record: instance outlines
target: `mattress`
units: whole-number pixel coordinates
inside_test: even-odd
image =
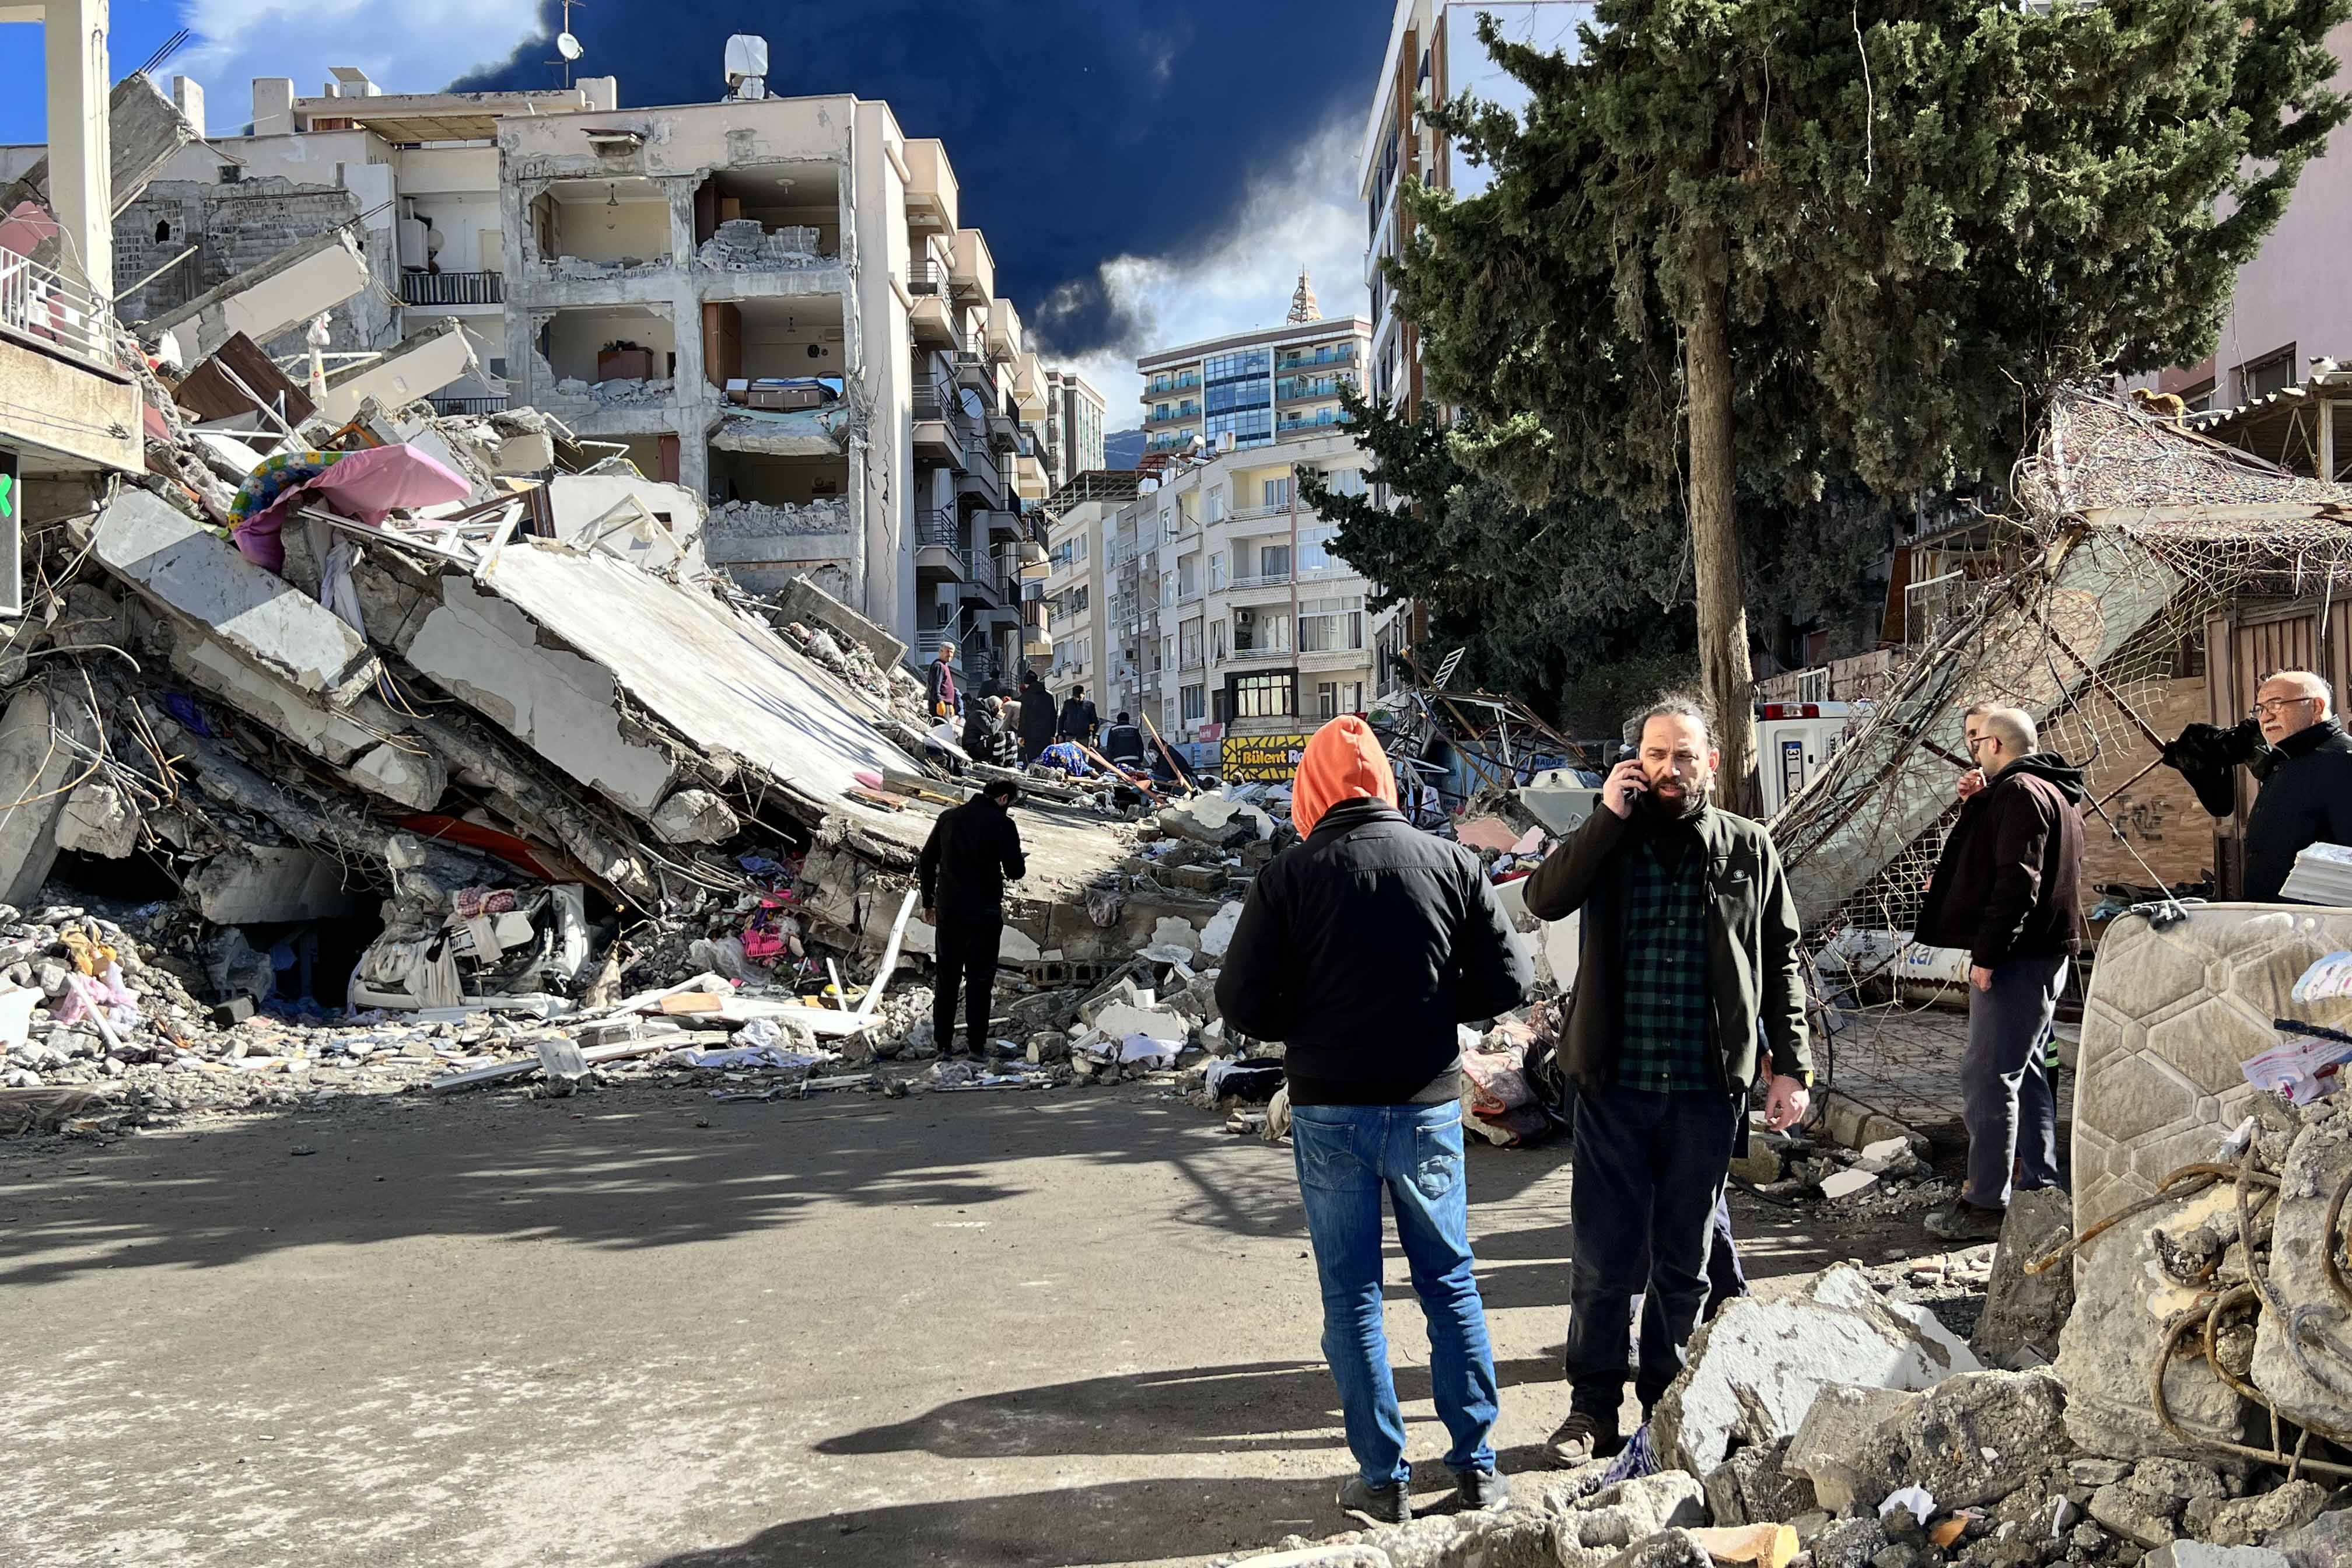
[[[2255,1090],[2244,1080],[2240,1063],[2277,1044],[2272,1020],[2283,1016],[2352,1030],[2352,999],[2307,1004],[2293,1002],[2289,991],[2311,963],[2328,952],[2352,949],[2352,910],[2263,904],[2189,905],[2188,919],[2159,930],[2138,913],[2117,917],[2102,939],[2084,1006],[2074,1105],[2073,1170],[2078,1230],[2152,1192],[2162,1177],[2182,1165],[2209,1158],[2247,1113]]]

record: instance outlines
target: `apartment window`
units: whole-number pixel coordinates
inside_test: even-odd
[[[1177,658],[1177,639],[1172,634],[1160,638],[1159,657],[1154,668],[1164,668],[1175,665]]]
[[[1362,497],[1368,492],[1363,470],[1360,468],[1344,468],[1328,472],[1323,479],[1326,488],[1336,494],[1351,497]]]
[[[1303,652],[1327,652],[1360,650],[1364,647],[1361,597],[1334,597],[1303,601],[1300,605],[1299,650]]]
[[[1287,576],[1290,569],[1290,552],[1287,543],[1260,545],[1258,552],[1258,576],[1263,579],[1279,580]]]
[[[1205,422],[1205,440],[1213,447],[1221,435],[1230,432],[1237,447],[1269,444],[1273,438],[1273,415],[1267,407],[1234,413],[1212,414]]]
[[[1226,585],[1225,556],[1223,552],[1211,553],[1209,560],[1209,592],[1222,591]]]
[[[1222,618],[1210,625],[1210,657],[1213,661],[1223,662],[1227,657],[1226,624]]]
[[[1231,716],[1230,692],[1222,686],[1210,693],[1212,721],[1220,724],[1227,722]]]
[[[1291,647],[1289,613],[1286,610],[1243,609],[1234,612],[1235,653],[1261,653],[1288,650]]]
[[[1178,700],[1173,695],[1163,700],[1160,726],[1164,731],[1177,729]]]
[[[1317,689],[1318,720],[1327,721],[1340,716],[1362,711],[1362,682],[1319,682]]]
[[[1287,717],[1296,711],[1295,697],[1296,677],[1288,672],[1273,674],[1235,677],[1233,681],[1234,718],[1239,719]]]
[[[1204,378],[1209,384],[1254,376],[1263,377],[1267,374],[1271,363],[1270,353],[1264,348],[1211,356],[1204,364]]]
[[[1207,493],[1206,505],[1206,521],[1213,523],[1223,519],[1225,511],[1224,500],[1225,492],[1223,485],[1212,486]]]
[[[2271,395],[2294,384],[2296,345],[2291,344],[2242,364],[2233,374],[2237,385],[2237,401],[2242,404]]]
[[[1204,640],[1203,623],[1199,619],[1183,622],[1180,628],[1180,646],[1181,662],[1183,668],[1197,668],[1202,664]]]
[[[1206,688],[1203,684],[1186,685],[1181,689],[1181,723],[1189,725],[1200,723],[1205,716]]]
[[[1341,563],[1330,552],[1330,544],[1339,531],[1336,525],[1324,524],[1300,531],[1299,568],[1302,574],[1325,571]]]
[[[1160,605],[1162,609],[1172,607],[1175,599],[1176,579],[1173,574],[1161,574],[1160,581]]]
[[[1189,599],[1199,593],[1198,555],[1182,557],[1178,563],[1179,597]]]
[[[1287,507],[1291,502],[1293,479],[1287,476],[1277,479],[1271,479],[1262,481],[1262,506],[1268,508]]]

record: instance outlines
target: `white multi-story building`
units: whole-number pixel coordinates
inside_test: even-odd
[[[1364,710],[1371,698],[1374,665],[1367,607],[1371,584],[1330,552],[1335,531],[1298,494],[1298,469],[1318,469],[1337,489],[1361,490],[1364,454],[1346,435],[1328,432],[1273,447],[1234,450],[1171,463],[1142,478],[1134,500],[1094,512],[1095,502],[1066,510],[1053,535],[1067,563],[1056,571],[1066,591],[1085,581],[1096,645],[1091,657],[1106,714],[1122,708],[1150,719],[1161,734],[1211,770],[1225,766],[1225,743],[1303,736],[1331,717]],[[1081,537],[1093,565],[1081,574],[1076,559]]]
[[[959,224],[957,180],[940,142],[906,136],[888,105],[844,94],[551,116],[501,123],[508,360],[517,398],[555,413],[584,437],[623,443],[642,470],[710,497],[707,557],[754,588],[809,574],[925,655],[944,637],[959,640],[971,678],[1007,674],[1027,646],[1024,559],[1036,554],[1031,507],[1046,497],[1047,380],[1011,300],[998,297],[988,240]]]
[[[1102,469],[1105,465],[1105,426],[1106,405],[1100,393],[1074,371],[1048,370],[1046,375],[1049,407],[1046,433],[1046,464],[1053,491],[1058,492],[1083,475]]]

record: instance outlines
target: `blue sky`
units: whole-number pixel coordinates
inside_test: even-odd
[[[1310,267],[1326,313],[1364,310],[1362,216],[1354,194],[1354,161],[1391,12],[1385,0],[590,0],[572,14],[585,74],[616,74],[624,106],[699,101],[718,97],[723,38],[738,29],[769,37],[774,92],[847,91],[887,100],[908,134],[943,137],[961,180],[964,221],[989,232],[1000,284],[1058,359],[1079,366],[1110,395],[1113,427],[1133,422],[1131,358],[1144,349],[1280,321],[1299,265]],[[551,0],[113,0],[112,57],[118,77],[139,64],[179,26],[197,37],[159,74],[185,73],[205,85],[210,130],[231,134],[249,119],[252,77],[292,76],[300,93],[317,93],[331,65],[358,65],[388,91],[545,84],[558,9]],[[0,142],[41,141],[43,104],[37,27],[0,25]]]

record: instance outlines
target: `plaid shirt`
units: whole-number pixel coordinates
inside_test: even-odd
[[[1706,900],[1706,849],[1694,828],[1677,826],[1665,831],[1685,836],[1679,859],[1671,868],[1658,856],[1654,836],[1633,852],[1625,909],[1622,1002],[1622,1041],[1615,1076],[1622,1086],[1647,1091],[1714,1091],[1717,1086],[1706,1057],[1709,1042]]]

